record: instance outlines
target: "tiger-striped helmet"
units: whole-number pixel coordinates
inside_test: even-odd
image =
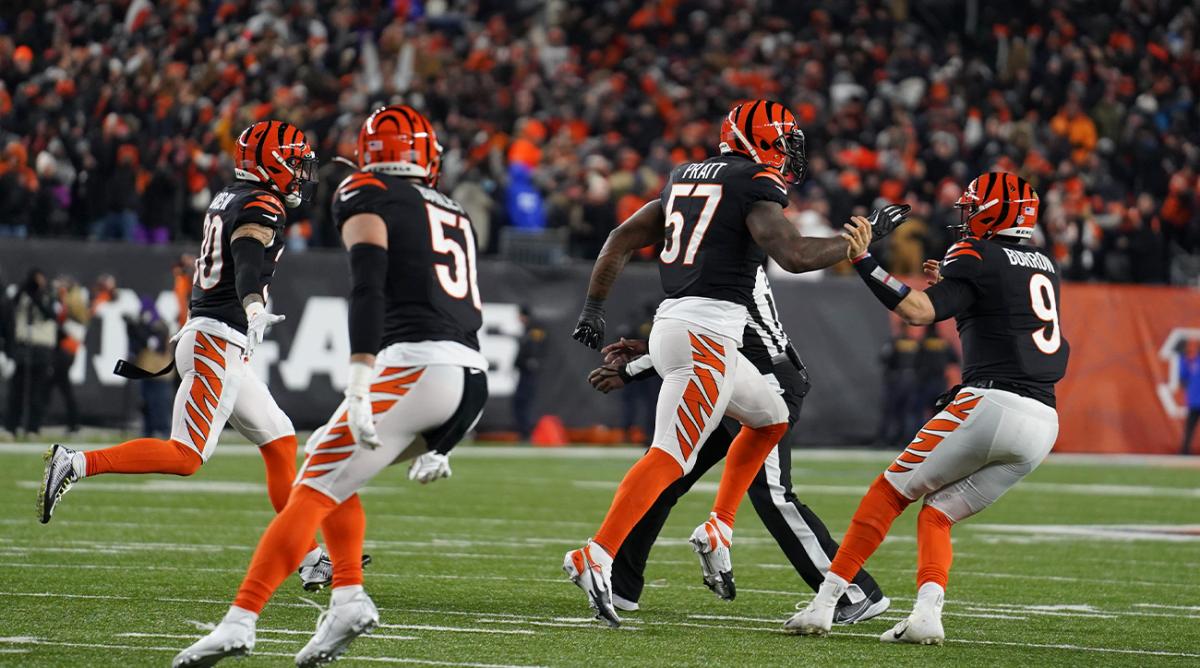
[[[282,121],[270,120],[258,122],[246,128],[238,138],[235,149],[235,178],[252,181],[269,185],[281,194],[287,206],[293,208],[310,199],[316,184],[317,159],[304,134],[297,127]]]
[[[961,235],[985,239],[998,236],[1022,239],[1031,237],[1039,214],[1039,197],[1031,185],[1022,178],[1008,172],[987,172],[975,178],[954,205],[960,209],[960,222],[958,229]]]
[[[432,187],[436,185],[439,173],[442,148],[438,142],[434,127],[424,115],[407,105],[390,105],[377,110],[366,119],[360,130],[357,150],[359,168],[365,171],[375,171],[397,176],[419,178]]]
[[[722,123],[719,148],[722,153],[737,153],[777,170],[792,184],[799,184],[805,179],[808,166],[805,136],[798,126],[794,115],[782,104],[767,100],[754,100],[735,105]]]

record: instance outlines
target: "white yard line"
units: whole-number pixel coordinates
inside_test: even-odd
[[[382,623],[377,626],[383,628],[406,630],[420,630],[444,632],[488,634],[509,635],[535,635],[535,631],[516,629],[493,629],[458,627],[433,625],[409,624],[390,624]]]
[[[108,649],[178,653],[181,648],[149,646],[86,643],[55,641],[29,637],[0,637],[0,643],[96,649]],[[458,667],[469,668],[540,668],[536,666],[511,664],[499,664],[445,661],[402,657],[355,656],[346,658],[358,662],[367,662]],[[278,652],[252,652],[253,657],[273,657],[294,658],[294,654]]]

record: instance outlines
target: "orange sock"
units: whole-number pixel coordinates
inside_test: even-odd
[[[953,552],[951,540],[951,528],[954,522],[941,511],[929,505],[925,505],[919,513],[917,534],[918,548],[918,565],[917,582],[918,588],[928,582],[933,582],[941,586],[944,591],[947,587],[949,570],[953,559]]]
[[[259,450],[265,464],[266,480],[270,501],[276,512],[280,512],[286,505],[296,477],[297,467],[296,462],[297,440],[295,435],[288,435],[260,446]]]
[[[363,584],[362,562],[362,552],[366,520],[359,495],[355,494],[338,506],[321,522],[321,527],[333,565],[333,588]]]
[[[109,448],[84,452],[87,476],[111,473],[139,474],[156,473],[189,476],[195,473],[204,462],[196,451],[177,441],[146,438],[138,438]]]
[[[281,512],[286,505],[297,475],[296,454],[298,444],[296,436],[292,434],[264,444],[259,449],[265,464],[265,476],[269,499],[276,512]],[[319,546],[315,539],[311,543],[309,551]]]
[[[272,520],[259,542],[246,575],[239,589],[233,605],[255,613],[260,613],[274,592],[292,572],[298,568],[312,541],[318,527],[337,505],[333,499],[309,487],[301,485],[294,489],[285,508]]]
[[[849,582],[853,580],[865,562],[880,545],[894,521],[911,502],[897,491],[881,473],[871,485],[852,518],[850,526],[830,567],[829,571]]]
[[[758,428],[743,427],[730,445],[713,509],[719,519],[729,527],[733,527],[736,514],[741,501],[770,452],[780,442],[788,427],[787,423],[781,423]]]
[[[652,447],[627,473],[619,486],[609,510],[593,541],[599,545],[610,555],[615,555],[629,533],[668,486],[683,475],[682,469],[675,459],[663,450]]]

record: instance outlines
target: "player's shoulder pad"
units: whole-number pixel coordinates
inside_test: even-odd
[[[387,191],[388,187],[378,175],[372,172],[359,171],[349,175],[340,183],[335,191],[335,201],[347,202],[367,190]]]
[[[262,189],[256,189],[245,194],[244,198],[241,200],[234,227],[244,224],[257,224],[272,228],[282,228],[286,223],[287,218],[285,206],[282,201],[276,193]]]
[[[941,263],[940,273],[943,277],[952,278],[972,278],[978,276],[982,270],[985,256],[988,252],[987,243],[974,237],[969,237],[961,240],[951,246],[947,251]]]
[[[786,208],[789,203],[789,188],[787,183],[779,172],[775,169],[758,164],[753,164],[753,169],[748,170],[750,192],[754,200],[764,199],[775,202]]]

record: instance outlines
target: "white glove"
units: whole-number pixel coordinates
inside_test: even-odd
[[[374,450],[381,445],[373,419],[373,413],[370,397],[370,383],[374,373],[372,367],[360,362],[352,362],[350,366],[350,379],[345,394],[347,405],[347,422],[355,442],[368,449]]]
[[[0,380],[8,380],[15,374],[16,362],[0,351]]]
[[[411,465],[408,474],[408,479],[425,484],[443,478],[450,478],[452,474],[448,455],[430,451],[417,457]]]
[[[243,356],[244,360],[249,360],[257,344],[261,343],[264,339],[265,332],[269,327],[285,320],[286,316],[269,313],[261,302],[252,302],[245,308],[248,322],[246,338],[247,342]]]

